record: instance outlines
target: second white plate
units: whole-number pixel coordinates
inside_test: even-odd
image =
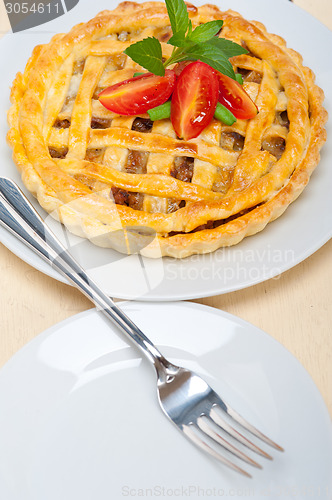
[[[0,372],[0,498],[6,500],[119,500],[124,497],[163,498],[249,498],[257,500],[276,500],[292,498],[304,500],[330,500],[332,495],[332,431],[330,418],[319,392],[300,363],[276,341],[252,325],[218,310],[192,303],[128,303],[120,305],[171,361],[194,370],[206,379],[238,412],[285,448],[284,453],[269,449],[275,459],[271,461],[255,456],[264,468],[260,470],[245,466],[253,475],[252,479],[243,478],[198,449],[163,415],[157,400],[155,375],[153,369],[137,350],[119,336],[114,328],[95,310],[83,313],[55,326],[33,340],[12,358]]]
[[[230,292],[253,285],[278,275],[304,260],[328,241],[332,234],[331,217],[324,215],[332,213],[331,187],[332,183],[332,142],[330,138],[322,150],[322,159],[309,184],[298,200],[288,208],[281,218],[270,224],[260,233],[245,240],[237,246],[220,250],[212,254],[188,258],[181,261],[172,259],[152,260],[135,256],[125,256],[111,250],[98,248],[91,243],[70,235],[48,217],[50,224],[96,281],[112,296],[131,299],[167,301],[203,297]],[[249,19],[256,19],[264,23],[269,31],[283,36],[291,47],[299,51],[304,57],[305,64],[312,68],[317,76],[317,83],[326,91],[326,105],[328,109],[332,99],[332,53],[321,48],[332,46],[332,33],[314,18],[287,0],[226,0],[221,3],[216,0],[222,9],[230,8],[238,11]],[[95,0],[92,7],[90,0],[80,0],[79,4],[63,17],[24,33],[9,34],[0,41],[0,55],[1,67],[7,68],[0,79],[0,130],[6,131],[6,111],[9,107],[9,88],[17,71],[22,70],[35,45],[48,42],[54,33],[68,30],[77,22],[88,20],[100,10],[114,8],[117,0]],[[0,227],[0,241],[19,257],[46,274],[63,281],[61,276],[7,232]],[[23,187],[2,132],[0,139],[0,174],[14,179]],[[330,124],[328,124],[328,135],[332,137]]]

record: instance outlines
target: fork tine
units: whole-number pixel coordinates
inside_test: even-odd
[[[261,432],[255,427],[249,423],[240,415],[228,405],[221,400],[221,404],[216,404],[212,407],[226,412],[229,416],[247,430],[260,439],[270,446],[280,451],[284,451],[284,449],[265,435]],[[261,451],[257,453],[263,454],[267,458],[273,459],[269,455],[264,452],[257,447],[254,447]],[[218,415],[222,421],[223,419]]]
[[[255,461],[239,450],[225,439],[212,428],[211,423],[213,424],[214,420],[206,415],[201,417],[197,420],[197,424],[202,431],[219,444],[239,458],[243,460],[247,463],[257,468],[261,469],[263,467]]]
[[[193,424],[183,425],[182,429],[185,435],[196,445],[203,450],[208,453],[221,462],[242,475],[246,477],[251,478],[252,476],[244,470],[233,463],[226,458],[209,445],[205,440],[201,439],[193,429],[194,428],[199,431],[199,428],[194,426]]]
[[[214,423],[243,445],[265,458],[271,460],[273,460],[272,456],[267,453],[253,443],[242,434],[233,427],[220,416],[216,410],[216,405],[210,410],[210,417]]]

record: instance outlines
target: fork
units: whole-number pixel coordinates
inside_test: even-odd
[[[8,178],[0,177],[0,224],[9,230],[55,268],[82,292],[128,337],[137,345],[155,367],[157,376],[157,389],[159,402],[164,413],[193,443],[224,464],[246,477],[252,477],[249,473],[229,458],[235,456],[248,464],[257,468],[263,468],[247,454],[247,448],[265,458],[272,459],[270,455],[245,436],[244,432],[247,431],[275,449],[283,452],[283,448],[270,439],[244,419],[223,400],[200,376],[185,368],[177,366],[167,360],[148,338],[98,286],[70,254],[51,231],[17,185]]]

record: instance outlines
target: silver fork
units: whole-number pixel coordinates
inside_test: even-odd
[[[187,369],[175,365],[168,361],[145,335],[93,281],[53,234],[16,184],[8,178],[0,177],[0,224],[9,230],[55,268],[86,295],[120,330],[136,344],[156,368],[158,396],[161,407],[166,416],[196,445],[229,467],[246,476],[251,477],[249,473],[224,455],[224,450],[247,463],[254,467],[261,468],[259,464],[243,451],[245,447],[267,459],[273,458],[245,436],[242,431],[236,429],[238,425],[277,450],[283,451],[282,448],[246,421],[217,395],[215,391],[199,376]]]

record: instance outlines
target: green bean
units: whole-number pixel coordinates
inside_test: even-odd
[[[219,120],[225,124],[230,126],[231,125],[236,121],[236,118],[231,111],[230,111],[224,106],[220,103],[218,101],[217,106],[214,115],[215,118]]]
[[[240,73],[236,73],[235,75],[236,79],[236,81],[242,85],[243,85],[243,79],[241,74]]]
[[[171,101],[168,101],[163,104],[159,106],[153,108],[147,111],[148,114],[151,120],[154,121],[169,118],[171,113]]]

